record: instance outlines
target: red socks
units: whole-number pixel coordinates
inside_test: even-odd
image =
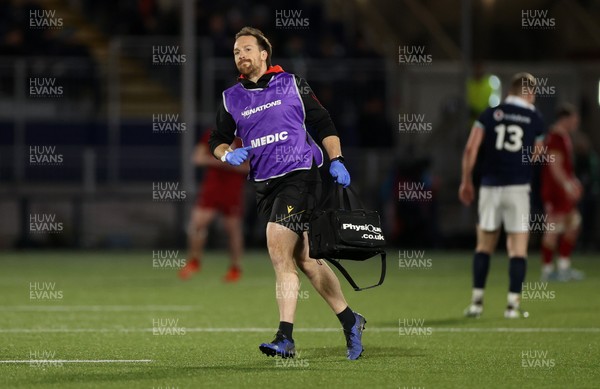
[[[542,263],[547,265],[552,264],[553,260],[553,251],[542,244],[541,250],[542,252]]]
[[[562,258],[570,258],[572,252],[573,252],[575,245],[575,243],[561,236],[558,249],[559,256]]]

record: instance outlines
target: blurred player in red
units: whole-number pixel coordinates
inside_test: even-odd
[[[231,264],[229,269],[224,278],[224,282],[237,282],[241,276],[241,258],[243,250],[243,240],[242,225],[244,184],[249,170],[248,163],[235,167],[223,163],[212,156],[209,149],[208,142],[211,131],[206,131],[194,152],[193,160],[196,165],[206,167],[203,183],[198,195],[196,204],[193,210],[188,233],[189,252],[186,266],[180,270],[179,277],[184,280],[188,279],[195,273],[201,271],[201,260],[206,241],[209,225],[219,213],[223,215],[224,226],[228,235]],[[237,137],[232,146],[236,148],[242,146],[240,141]]]
[[[545,143],[547,147],[546,152],[550,157],[549,162],[543,166],[541,180],[542,187],[541,192],[548,223],[554,230],[545,230],[542,242],[542,272],[541,277],[543,281],[554,280],[565,281],[583,279],[583,273],[571,268],[571,261],[570,257],[575,245],[578,236],[581,218],[577,208],[577,203],[582,195],[582,187],[574,173],[573,162],[574,156],[570,134],[578,129],[579,121],[579,116],[574,106],[566,104],[558,109],[556,122],[547,136]],[[558,250],[558,272],[555,271],[553,263],[553,253]]]

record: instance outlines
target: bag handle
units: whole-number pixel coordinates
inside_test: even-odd
[[[338,193],[338,197],[339,201],[338,205],[343,209],[350,210],[361,209],[365,209],[364,205],[356,192],[352,186],[348,186],[347,188],[343,188],[341,185],[336,185],[335,191]]]
[[[386,251],[381,253],[381,271],[380,278],[377,284],[372,285],[367,287],[360,288],[355,282],[344,267],[341,265],[340,261],[332,258],[323,258],[326,260],[338,269],[354,289],[356,291],[360,291],[373,288],[381,285],[384,281],[386,273]]]
[[[338,190],[336,187],[341,186],[341,185],[333,183],[334,187],[328,192],[326,196],[322,201],[319,208],[324,209],[327,205],[332,195],[336,195],[335,196],[333,200],[333,203],[330,208],[334,208],[334,209],[339,207],[339,204],[343,204],[344,203],[340,201],[338,197]]]
[[[358,195],[352,186],[345,188],[340,184],[334,184],[334,187],[329,192],[321,204],[323,206],[328,203],[328,202],[333,195],[333,201],[332,208],[337,209],[351,210],[360,209],[365,209],[363,203]]]

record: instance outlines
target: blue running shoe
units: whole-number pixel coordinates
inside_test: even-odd
[[[347,350],[347,358],[350,360],[354,360],[358,359],[361,355],[363,351],[362,340],[362,333],[365,327],[367,321],[363,316],[358,313],[354,312],[354,314],[356,321],[354,325],[350,331],[343,330],[346,338]]]
[[[295,345],[293,341],[288,339],[284,334],[278,331],[274,340],[270,343],[263,343],[258,347],[263,353],[269,356],[279,356],[282,358],[293,358],[295,355]]]

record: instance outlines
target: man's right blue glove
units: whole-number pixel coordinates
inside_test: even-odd
[[[228,163],[233,166],[238,166],[242,164],[248,157],[248,152],[253,146],[246,146],[248,147],[238,148],[232,151],[227,151],[221,158],[222,161]]]
[[[330,165],[330,169],[329,170],[331,175],[335,178],[337,183],[340,184],[345,188],[349,186],[351,181],[349,173],[345,167],[343,163],[338,160],[334,160]]]

